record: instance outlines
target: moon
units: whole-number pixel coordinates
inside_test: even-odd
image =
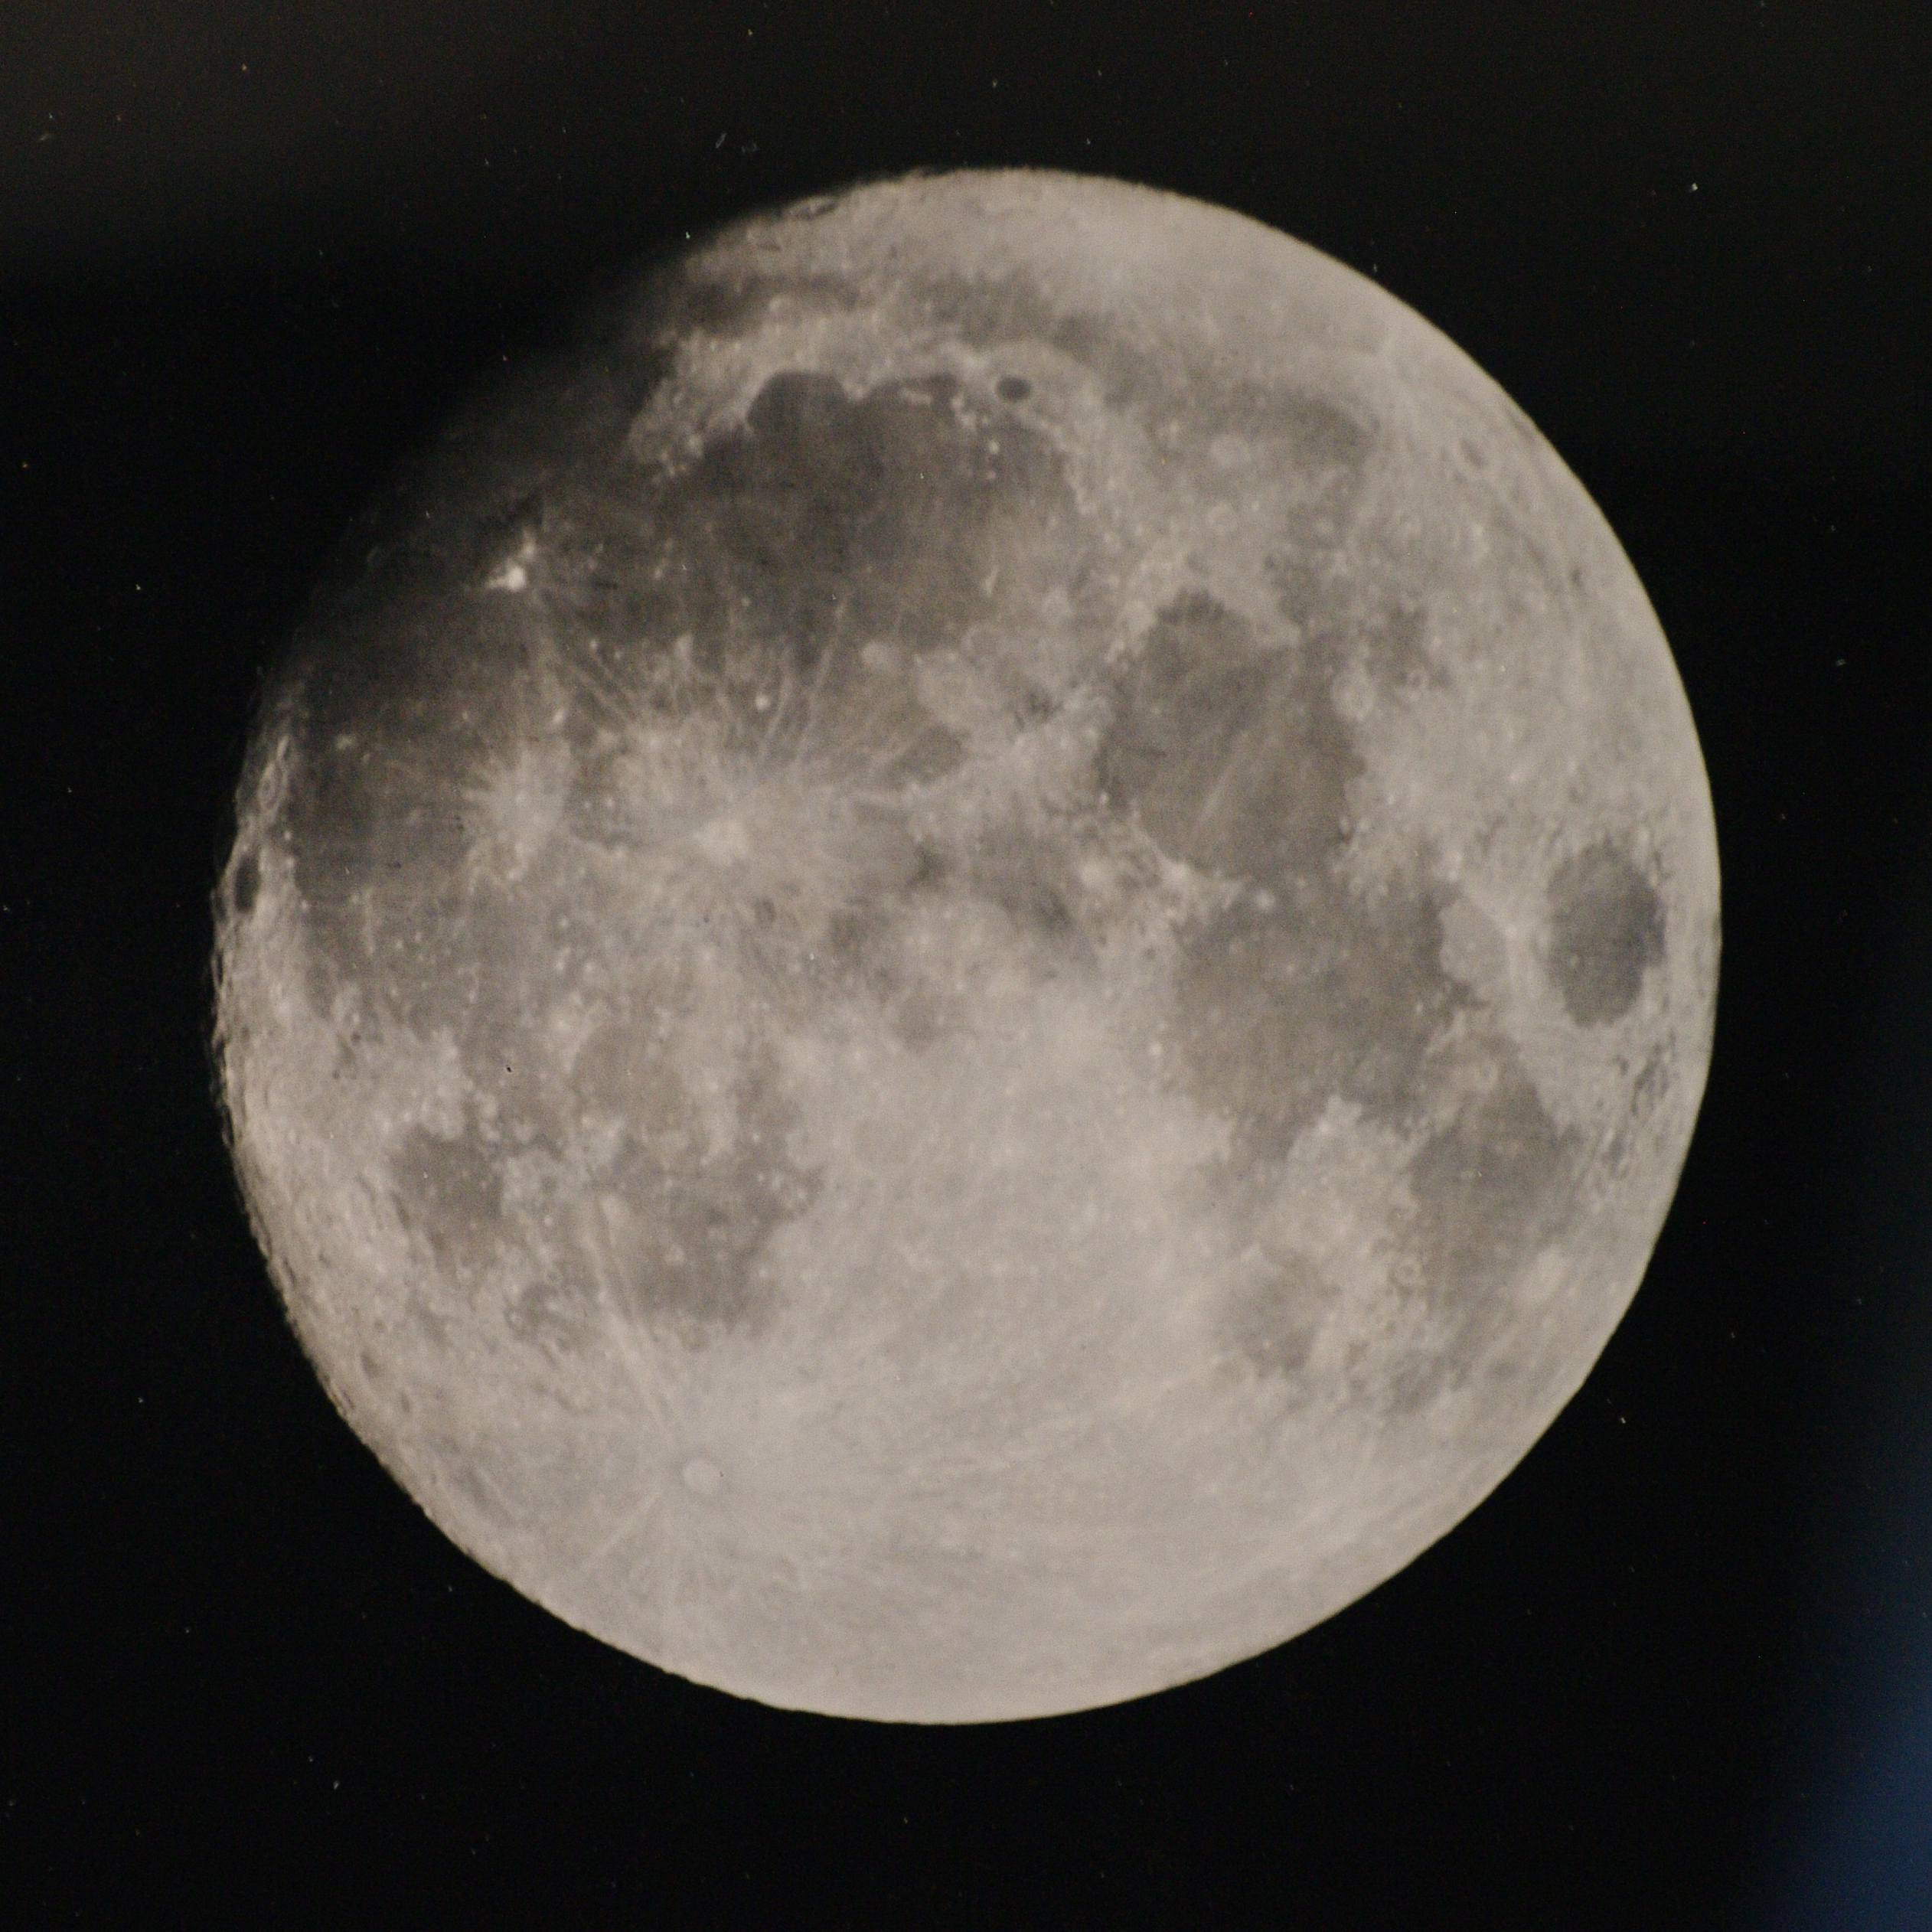
[[[1677,1183],[1708,1069],[1719,955],[1718,860],[1707,781],[1686,696],[1653,610],[1603,516],[1530,422],[1460,350],[1374,283],[1253,220],[1164,192],[1061,173],[964,171],[878,182],[738,220],[651,263],[471,405],[354,538],[263,690],[215,902],[218,1086],[243,1198],[294,1330],[343,1417],[432,1519],[478,1563],[571,1625],[671,1673],[778,1707],[923,1723],[1014,1719],[1111,1704],[1196,1679],[1278,1645],[1359,1598],[1452,1529],[1522,1457],[1578,1389],[1637,1290]]]

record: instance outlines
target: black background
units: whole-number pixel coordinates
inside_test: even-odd
[[[1928,639],[1932,8],[1770,0],[1444,7],[1016,5],[183,5],[104,0],[8,8],[0,32],[0,626],[5,645],[6,1245],[1,1918],[15,1924],[1402,1926],[1859,1927],[1932,1925],[1932,862]],[[1682,1186],[1643,1290],[1583,1392],[1505,1485],[1455,1532],[1368,1599],[1276,1653],[1137,1705],[1038,1724],[922,1731],[775,1713],[670,1679],[566,1630],[459,1556],[338,1421],[282,1322],[230,1180],[204,1060],[210,888],[253,682],[348,521],[477,374],[517,351],[583,276],[742,208],[878,172],[946,163],[1046,165],[1121,175],[1232,205],[1369,273],[1468,349],[1546,431],[1619,531],[1672,639],[1706,750],[1724,863],[1725,950],[1715,1065]]]

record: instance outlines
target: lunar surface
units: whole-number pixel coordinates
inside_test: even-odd
[[[1531,423],[1458,349],[1369,280],[1235,214],[1113,181],[1032,172],[961,172],[884,182],[740,220],[647,266],[548,353],[482,395],[361,529],[263,693],[220,885],[215,1046],[242,1190],[293,1327],[344,1417],[432,1519],[478,1562],[571,1624],[667,1671],[772,1705],[895,1721],[1010,1719],[1108,1704],[1196,1678],[1278,1644],[1361,1597],[1451,1529],[1514,1467],[1578,1388],[1637,1289],[1677,1182],[1708,1069],[1718,964],[1718,875],[1707,783],[1686,697],[1652,608],[1601,514]]]

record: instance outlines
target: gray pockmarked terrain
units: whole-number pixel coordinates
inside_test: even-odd
[[[344,1415],[436,1522],[481,1563],[569,1622],[667,1669],[776,1705],[887,1718],[955,1722],[1062,1712],[1150,1692],[1275,1645],[1363,1594],[1449,1529],[1516,1464],[1579,1385],[1637,1290],[1676,1183],[1707,1072],[1718,961],[1717,854],[1699,747],[1667,645],[1627,560],[1587,495],[1520,412],[1450,343],[1369,281],[1251,220],[1169,195],[1068,175],[965,172],[882,184],[739,222],[654,265],[589,314],[571,344],[483,396],[358,537],[264,696],[220,891],[217,1047],[243,1189],[294,1326]]]

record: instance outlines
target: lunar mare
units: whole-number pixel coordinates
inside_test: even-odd
[[[1118,182],[971,171],[878,184],[736,222],[643,270],[556,351],[482,396],[355,537],[263,695],[218,901],[217,1050],[243,1192],[293,1326],[344,1416],[436,1522],[475,1559],[569,1623],[665,1669],[774,1705],[902,1721],[1014,1718],[1114,1702],[1202,1676],[1280,1643],[1360,1597],[1450,1529],[1516,1464],[1581,1384],[1637,1288],[1678,1180],[1708,1069],[1719,951],[1715,840],[1697,739],[1667,645],[1614,536],[1539,433],[1460,351],[1369,281],[1239,215]]]

